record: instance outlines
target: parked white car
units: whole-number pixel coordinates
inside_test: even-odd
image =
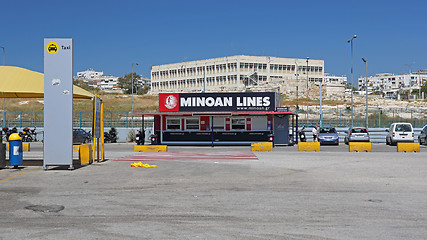
[[[389,145],[397,145],[398,142],[414,142],[414,131],[411,123],[391,123],[390,128],[386,130],[388,132],[386,136],[386,144]]]

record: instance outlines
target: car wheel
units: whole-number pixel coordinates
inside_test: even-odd
[[[386,145],[390,145],[388,138],[386,138]]]

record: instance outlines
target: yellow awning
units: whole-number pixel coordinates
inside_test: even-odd
[[[18,67],[10,66],[0,66],[0,98],[44,98],[44,74],[26,69]],[[73,86],[73,97],[76,98],[90,99],[95,95],[77,86]]]

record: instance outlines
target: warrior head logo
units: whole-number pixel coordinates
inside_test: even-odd
[[[170,95],[166,98],[165,103],[165,107],[169,109],[174,109],[176,107],[177,103],[178,102],[176,97],[172,95]]]

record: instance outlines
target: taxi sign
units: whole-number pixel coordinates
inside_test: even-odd
[[[59,48],[58,44],[57,43],[52,41],[53,42],[49,42],[46,46],[46,49],[48,53],[53,54],[57,53],[57,52]]]

